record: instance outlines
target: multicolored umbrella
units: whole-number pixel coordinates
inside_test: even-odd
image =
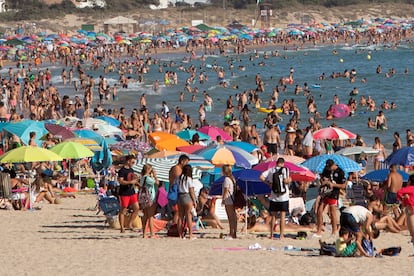
[[[194,154],[198,155],[208,160],[213,164],[217,166],[228,165],[235,165],[238,167],[247,168],[251,168],[251,166],[258,163],[258,158],[238,148],[230,146],[211,146],[213,147],[208,147],[204,149],[194,152]]]
[[[316,140],[330,139],[331,140],[340,140],[355,139],[357,135],[345,129],[334,127],[327,127],[316,131],[313,134],[313,138]]]

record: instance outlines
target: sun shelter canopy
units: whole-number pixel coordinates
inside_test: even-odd
[[[118,16],[113,18],[105,21],[104,22],[105,25],[110,25],[127,24],[135,24],[137,23],[136,20],[131,19],[123,16]]]

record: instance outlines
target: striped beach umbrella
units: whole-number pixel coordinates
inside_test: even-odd
[[[157,176],[157,178],[161,181],[165,182],[169,182],[169,171],[172,167],[178,163],[178,159],[173,159],[153,158],[143,158],[137,161],[137,162],[132,168],[135,172],[140,173],[141,173],[142,169],[145,164],[149,164],[150,165],[155,169]],[[200,179],[201,177],[201,170],[195,167],[193,167],[193,179]]]

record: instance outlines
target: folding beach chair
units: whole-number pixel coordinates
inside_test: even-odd
[[[365,189],[363,183],[357,183],[352,186],[351,191],[352,192],[348,193],[348,197],[351,193],[351,201],[353,205],[360,205],[366,207],[367,205],[367,201],[365,195]]]
[[[119,214],[120,208],[120,204],[117,198],[113,196],[108,196],[110,197],[103,197],[99,198],[98,205],[99,203],[99,208],[98,215],[101,210],[105,216],[116,216]]]

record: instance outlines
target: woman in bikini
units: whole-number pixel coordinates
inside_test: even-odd
[[[374,139],[374,143],[373,148],[374,149],[378,150],[380,152],[375,156],[374,163],[374,170],[378,170],[380,168],[380,164],[385,161],[386,156],[385,149],[384,145],[382,145],[379,137],[375,137]]]

